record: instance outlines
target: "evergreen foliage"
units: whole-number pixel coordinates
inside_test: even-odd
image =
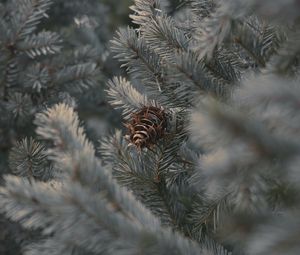
[[[48,17],[47,12],[53,2],[47,0],[35,1],[28,1],[14,0],[2,4],[1,23],[1,117],[1,149],[8,148],[17,140],[32,131],[31,122],[35,113],[41,110],[46,106],[55,103],[71,96],[76,96],[77,91],[83,91],[94,86],[99,80],[100,73],[98,64],[90,56],[91,49],[84,48],[72,49],[65,49],[71,53],[63,52],[63,45],[62,38],[57,33],[38,29],[38,27],[43,19]],[[60,95],[61,99],[57,96]]]
[[[297,1],[186,0],[179,3],[175,10],[167,1],[149,0],[134,0],[131,17],[134,27],[120,28],[111,42],[111,50],[127,73],[127,77],[116,76],[107,82],[107,96],[111,104],[122,112],[125,124],[144,106],[159,107],[165,111],[167,123],[164,136],[151,147],[140,150],[129,144],[123,131],[117,130],[100,139],[98,148],[88,137],[71,98],[36,109],[40,97],[56,96],[63,88],[75,95],[74,87],[80,91],[93,87],[98,67],[97,63],[85,61],[84,54],[77,53],[75,64],[56,70],[49,75],[46,69],[28,69],[42,77],[37,85],[32,78],[26,83],[21,73],[31,65],[20,66],[22,62],[15,50],[23,51],[14,43],[7,49],[10,53],[4,69],[3,104],[17,123],[24,124],[24,116],[33,116],[38,140],[26,137],[10,150],[9,164],[14,174],[4,176],[5,186],[0,187],[0,210],[9,219],[20,223],[24,228],[41,231],[39,239],[25,245],[22,252],[27,255],[42,254],[203,254],[227,255],[300,254],[300,230],[299,170],[300,145],[299,86],[299,6]],[[35,63],[55,63],[56,37],[47,32],[33,36],[32,32],[50,1],[26,1],[18,7],[23,15],[32,3],[41,5],[36,14],[32,8],[31,16],[17,34],[21,41],[39,48],[24,54]],[[19,23],[23,16],[10,21],[10,15],[3,15],[3,27],[8,22]],[[43,46],[46,36],[51,37],[49,45]],[[31,84],[31,93],[22,84]],[[39,60],[41,54],[47,54],[48,58]]]
[[[59,169],[55,169],[47,158],[46,151],[47,145],[38,139],[35,135],[33,122],[35,114],[59,102],[64,102],[75,107],[86,121],[89,131],[89,135],[99,137],[107,125],[115,121],[108,118],[113,115],[110,107],[105,103],[104,90],[106,80],[116,68],[116,64],[108,60],[107,43],[112,36],[114,28],[124,15],[119,17],[119,21],[115,21],[113,17],[106,14],[108,3],[102,3],[98,1],[87,1],[83,4],[79,1],[19,0],[7,1],[3,0],[0,4],[0,96],[0,182],[3,186],[2,174],[11,173],[24,177],[37,179],[43,181],[49,181],[61,174]],[[1,236],[0,241],[0,254],[19,254],[18,246],[22,243],[28,243],[30,238],[38,238],[41,234],[22,230],[19,226],[8,221],[0,214],[0,221]],[[112,0],[109,4],[111,9],[117,2]],[[9,239],[14,239],[15,243],[9,244]],[[93,130],[96,122],[98,133]],[[119,12],[126,8],[119,6]],[[90,115],[85,114],[87,107]],[[105,35],[101,39],[98,34]],[[103,128],[98,127],[102,123]],[[123,5],[129,4],[124,1]],[[94,117],[96,111],[97,118]]]

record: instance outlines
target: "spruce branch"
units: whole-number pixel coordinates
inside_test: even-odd
[[[100,224],[105,224],[105,229],[109,228],[110,234],[114,233],[114,239],[121,234],[122,238],[124,232],[124,237],[143,242],[144,238],[140,231],[144,231],[149,238],[153,238],[154,243],[153,249],[157,245],[163,249],[159,254],[164,254],[164,249],[177,251],[180,254],[198,254],[199,247],[176,233],[172,233],[169,229],[162,228],[157,220],[130,195],[132,194],[120,187],[111,179],[110,174],[106,171],[101,170],[100,164],[94,155],[92,146],[86,139],[82,128],[80,128],[78,118],[72,109],[62,104],[48,110],[47,112],[39,114],[35,122],[38,126],[37,133],[47,139],[52,140],[57,147],[53,150],[49,151],[49,155],[54,155],[53,160],[60,164],[62,169],[72,169],[74,175],[71,175],[70,184],[66,181],[65,196],[58,195],[58,205],[47,209],[47,213],[54,214],[60,213],[65,226],[71,232],[64,232],[63,238],[73,240],[78,237],[73,232],[73,228],[79,223],[83,228],[94,233]],[[101,248],[97,245],[102,238],[97,235],[95,241],[91,240],[88,235],[82,231],[78,233],[83,246],[92,251]],[[66,220],[64,214],[67,210],[63,209],[64,206],[71,206],[75,211],[67,216],[69,220]],[[148,230],[143,230],[136,221],[132,221],[133,217],[145,226]],[[90,191],[94,192],[99,190],[103,196],[91,195]],[[97,186],[91,184],[92,182],[99,184],[98,189],[93,189]],[[39,184],[33,184],[37,189],[41,188]],[[99,229],[99,236],[104,231]],[[103,217],[103,213],[108,215]],[[103,218],[107,218],[103,223]],[[67,234],[72,232],[72,236]],[[132,234],[128,235],[129,230]],[[15,185],[8,185],[12,187]],[[84,218],[82,214],[86,215]]]
[[[105,204],[105,201],[99,196],[92,195],[77,184],[73,183],[64,190],[65,195],[60,191],[52,191],[44,185],[39,183],[20,182],[16,177],[7,177],[6,182],[9,188],[5,190],[1,189],[1,193],[3,209],[6,209],[14,220],[21,220],[22,224],[27,227],[44,227],[44,233],[52,233],[57,231],[60,238],[60,242],[75,243],[92,251],[104,251],[114,247],[119,247],[119,249],[130,248],[129,243],[124,242],[122,246],[119,239],[120,235],[126,240],[126,233],[130,232],[129,238],[136,237],[131,230],[138,231],[138,227],[132,224],[126,224],[127,219],[120,217],[117,213],[113,213],[115,209]],[[81,227],[81,231],[74,231],[78,227],[78,223]],[[23,214],[17,213],[22,208]],[[98,233],[94,236],[92,233]],[[26,193],[22,192],[26,189]]]
[[[9,166],[14,174],[22,177],[33,178],[45,181],[50,179],[53,175],[53,170],[51,166],[47,160],[46,155],[45,147],[43,145],[36,141],[32,138],[26,139],[26,138],[17,143],[12,149],[9,156]]]
[[[242,0],[230,0],[225,2],[223,8],[228,13],[233,13],[237,14],[242,17],[243,16],[247,16],[255,14],[264,18],[270,20],[279,24],[289,24],[297,20],[299,16],[299,7],[297,2],[291,1],[278,1],[275,3],[271,0],[267,0],[262,3],[258,0],[252,0],[245,2]]]
[[[163,104],[168,101],[168,97],[176,97],[165,76],[166,70],[166,66],[164,66],[162,59],[152,50],[148,47],[144,39],[138,37],[136,33],[133,29],[128,28],[126,29],[121,29],[117,32],[117,36],[112,42],[112,51],[117,54],[115,57],[119,59],[119,61],[123,63],[122,66],[127,68],[128,72],[132,74],[134,78],[137,78],[143,85],[146,89],[149,94],[149,98],[153,99],[159,103]]]
[[[99,150],[104,159],[111,163],[113,166],[113,175],[121,185],[129,188],[143,204],[159,217],[164,224],[179,226],[179,220],[177,216],[181,214],[180,207],[175,203],[179,203],[176,198],[177,194],[171,187],[170,183],[168,180],[169,176],[168,169],[173,163],[177,154],[178,146],[185,137],[185,133],[174,134],[170,135],[158,146],[144,155],[139,155],[128,147],[126,142],[121,136],[120,132],[117,131],[114,135],[109,138],[102,141]]]
[[[202,57],[206,56],[210,59],[212,55],[215,48],[219,46],[224,40],[229,35],[233,25],[231,17],[229,15],[225,15],[223,10],[219,7],[208,17],[203,20],[201,25],[196,31],[194,37],[198,44],[196,49],[200,53]]]
[[[81,92],[89,88],[94,87],[95,87],[98,80],[99,74],[99,70],[97,64],[93,62],[89,62],[85,63],[79,64],[74,65],[64,66],[62,70],[60,70],[55,74],[54,83],[54,84],[59,85],[60,85],[64,88],[69,88],[70,91],[79,92]]]
[[[175,83],[177,81],[181,81],[177,93],[183,95],[184,91],[186,91],[187,101],[190,102],[195,98],[191,92],[191,91],[195,93],[199,92],[202,94],[210,94],[221,98],[225,98],[229,95],[230,91],[230,84],[221,78],[211,75],[205,70],[206,68],[204,64],[200,61],[197,55],[192,52],[188,52],[182,54],[177,57],[174,65],[171,65],[170,73],[168,73],[168,78]]]
[[[228,198],[229,194],[226,193],[218,197],[214,197],[214,199],[208,199],[205,194],[201,196],[200,193],[198,196],[194,197],[194,201],[190,210],[187,216],[189,222],[191,227],[191,233],[194,239],[201,241],[204,241],[207,237],[207,236],[211,237],[217,233],[218,233],[220,225],[222,224],[222,219],[220,214],[224,214],[228,213],[232,210],[229,205]]]
[[[285,75],[286,73],[290,74],[294,74],[297,70],[297,62],[299,58],[300,49],[299,45],[300,39],[299,27],[298,29],[296,28],[294,32],[293,30],[288,33],[286,41],[281,44],[276,54],[273,55],[270,60],[267,64],[266,71],[268,72],[280,74]]]
[[[160,192],[160,176],[159,169],[152,169],[152,165],[158,163],[156,158],[151,166],[147,165],[151,163],[151,161],[145,159],[134,152],[129,150],[127,144],[122,137],[121,138],[118,132],[108,140],[104,141],[100,148],[100,152],[104,155],[107,160],[113,158],[107,154],[107,148],[111,148],[110,151],[116,151],[118,152],[114,157],[112,162],[113,166],[113,175],[121,185],[130,188],[137,197],[147,207],[151,210],[157,208],[158,212],[153,212],[165,223],[170,222],[170,216],[164,200],[161,196],[164,192]]]
[[[37,183],[29,184],[29,182],[23,181],[16,177],[6,177],[7,189],[0,188],[2,209],[8,211],[10,217],[16,220],[21,220],[24,225],[28,227],[44,227],[44,233],[53,233],[54,230],[55,239],[59,242],[70,244],[74,243],[92,252],[97,252],[101,251],[110,254],[120,254],[137,250],[147,254],[154,252],[157,254],[167,254],[171,251],[174,254],[201,254],[207,247],[201,248],[197,245],[181,237],[177,234],[167,229],[157,229],[153,232],[150,228],[145,228],[137,222],[131,220],[120,215],[115,207],[108,206],[100,196],[92,195],[77,184],[74,183],[63,191],[52,191],[43,184]],[[80,225],[82,231],[75,231]],[[18,211],[22,208],[22,214]]]
[[[46,90],[48,87],[50,83],[51,79],[50,75],[49,70],[48,68],[44,67],[39,63],[34,65],[29,65],[26,69],[26,74],[23,76],[22,74],[22,81],[23,79],[25,89],[32,93],[36,92],[39,93]]]
[[[299,114],[298,110],[299,102],[299,95],[300,93],[298,84],[298,80],[294,80],[286,79],[277,75],[272,74],[268,75],[262,75],[254,77],[251,77],[243,82],[243,86],[239,89],[235,91],[235,95],[233,96],[234,102],[247,110],[251,109],[250,112],[254,118],[258,120],[268,130],[272,130],[272,134],[294,144],[295,140],[293,139],[293,135],[299,133]],[[287,117],[290,121],[285,121]],[[285,83],[285,87],[281,85]],[[286,132],[287,129],[291,132]]]
[[[20,67],[18,62],[18,58],[14,56],[12,56],[7,60],[7,64],[5,68],[4,79],[3,77],[2,83],[4,88],[4,92],[3,94],[4,98],[2,99],[7,100],[9,92],[9,88],[17,86],[20,72]]]
[[[191,1],[187,1],[187,5],[190,6],[191,10],[195,13],[200,20],[202,20],[207,17],[213,12],[215,7],[216,7],[216,3],[212,0],[189,0]]]
[[[172,17],[159,13],[158,12],[156,16],[154,12],[151,19],[147,22],[147,26],[143,29],[143,27],[140,28],[141,32],[140,38],[144,38],[149,48],[155,52],[163,61],[164,64],[166,65],[170,63],[176,65],[178,62],[177,55],[182,56],[180,55],[189,54],[191,44],[192,32],[190,31],[187,33],[183,30],[179,28],[175,21]],[[217,65],[217,69],[211,64],[207,61],[204,62],[206,67],[211,71],[211,75],[217,78],[221,79],[225,77],[225,79],[228,77],[226,72],[222,70],[226,67],[228,72],[229,68],[221,59],[218,59],[218,53],[213,56],[216,58],[214,62],[215,63],[223,64],[218,66]],[[230,70],[232,74],[236,70]],[[199,44],[198,40],[195,44]],[[232,61],[231,63],[233,64],[236,62]],[[200,59],[200,55],[198,58]]]
[[[23,39],[34,31],[43,18],[48,17],[46,13],[52,3],[52,0],[30,0],[26,1],[22,0],[14,0],[10,2],[9,8],[16,11],[16,14],[10,17],[11,21],[11,26],[12,33],[10,41],[10,44],[13,45],[19,40]]]
[[[116,200],[117,204],[121,203],[130,213],[141,219],[144,224],[149,220],[153,226],[157,225],[157,220],[147,213],[139,203],[135,202],[134,198],[124,189],[120,189],[117,185],[111,178],[111,174],[107,169],[103,169],[100,163],[94,156],[95,152],[93,146],[86,138],[83,128],[79,124],[79,120],[77,114],[68,106],[64,104],[59,104],[45,112],[37,115],[35,123],[38,127],[36,132],[43,138],[52,141],[56,147],[56,150],[50,150],[48,155],[52,156],[57,164],[63,164],[60,168],[68,169],[72,177],[76,179],[83,185],[89,186],[92,189],[105,189],[108,193],[107,195],[112,199]],[[73,158],[77,158],[76,162]]]
[[[203,59],[203,60],[205,64],[205,68],[211,75],[215,77],[219,77],[227,82],[234,83],[238,82],[241,78],[241,72],[243,69],[244,64],[240,56],[235,52],[231,49],[221,48],[217,50],[216,50],[213,55],[211,59]]]
[[[81,247],[76,243],[72,242],[66,243],[67,242],[62,242],[59,236],[55,235],[55,236],[50,237],[41,241],[27,245],[23,248],[24,254],[27,255],[46,255],[50,254],[55,255],[59,255],[63,254],[68,255],[92,255],[96,254],[89,251]]]
[[[111,41],[112,45],[111,50],[116,54],[115,56],[119,61],[123,63],[121,67],[126,67],[129,73],[132,73],[135,77],[139,79],[149,88],[157,90],[165,85],[166,81],[164,80],[163,73],[164,72],[160,57],[152,50],[148,47],[144,39],[138,37],[135,31],[131,27],[126,29],[120,29],[117,33],[117,37]]]
[[[155,13],[160,13],[161,11],[160,1],[156,0],[135,0],[133,5],[129,8],[135,13],[128,16],[132,19],[132,23],[142,26],[148,23],[148,21],[152,18]]]
[[[194,114],[192,117],[193,124],[191,126],[192,133],[196,135],[193,137],[208,148],[208,149],[213,148],[217,149],[221,144],[225,146],[228,142],[232,143],[232,139],[242,139],[247,143],[251,144],[254,151],[259,154],[262,153],[266,158],[290,156],[297,151],[298,145],[286,139],[278,138],[270,133],[266,128],[257,121],[245,117],[245,113],[234,110],[230,107],[214,102],[208,106],[209,114],[200,111]],[[221,124],[223,128],[222,130],[227,134],[225,139],[223,135],[217,128]],[[199,125],[203,127],[201,130],[198,129]],[[218,144],[218,146],[214,148],[214,144]],[[215,126],[215,131],[211,128]],[[285,151],[281,150],[285,147]],[[232,137],[228,137],[229,134]]]
[[[45,31],[43,31],[39,33],[38,34],[25,37],[23,41],[18,42],[16,45],[16,49],[20,51],[20,52],[24,52],[31,58],[35,58],[44,55],[60,53],[62,46],[60,45],[62,41],[57,33]]]
[[[282,177],[283,173],[281,169],[287,167],[288,162],[294,158],[299,152],[299,144],[291,140],[287,137],[278,136],[278,133],[274,130],[270,133],[268,126],[268,122],[262,123],[259,117],[262,114],[259,112],[257,117],[253,111],[250,118],[245,110],[247,104],[253,101],[248,98],[250,95],[248,90],[247,96],[241,92],[246,88],[241,88],[240,95],[246,96],[245,101],[240,101],[239,104],[245,104],[243,110],[239,112],[230,107],[214,102],[204,111],[205,106],[202,104],[202,114],[198,110],[198,115],[191,118],[195,121],[191,126],[193,133],[194,140],[198,140],[201,145],[207,150],[207,155],[201,159],[200,164],[203,173],[206,173],[202,177],[206,182],[207,193],[213,197],[221,193],[230,192],[230,203],[237,212],[252,212],[254,215],[266,212],[268,205],[267,193],[271,188],[270,182],[265,180]],[[259,84],[261,91],[260,95],[265,99],[260,101],[265,105],[266,101],[272,102],[272,96],[267,99],[266,94],[274,96],[277,90],[267,90]],[[218,128],[222,125],[222,131]],[[273,169],[270,173],[268,169]],[[275,192],[274,196],[279,193]]]
[[[123,111],[123,115],[128,118],[129,115],[134,112],[146,105],[150,105],[149,100],[148,102],[147,96],[142,94],[133,87],[130,82],[125,79],[126,78],[118,77],[114,77],[113,79],[108,82],[108,88],[110,89],[106,90],[106,91],[110,100],[110,103],[117,108],[121,108]]]
[[[33,107],[33,103],[29,95],[27,94],[24,95],[20,93],[10,93],[8,96],[7,102],[5,102],[5,107],[8,112],[10,112],[10,116],[16,123],[21,124],[25,124],[26,121],[28,121],[28,117],[32,115]]]
[[[150,48],[154,50],[161,58],[170,62],[174,62],[174,53],[184,51],[186,51],[188,46],[189,40],[185,35],[184,32],[177,28],[175,23],[171,17],[165,16],[159,16],[149,22],[142,34]]]

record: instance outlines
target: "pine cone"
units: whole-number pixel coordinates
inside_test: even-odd
[[[163,109],[152,106],[145,106],[137,112],[132,114],[130,122],[125,124],[129,133],[126,138],[140,150],[145,147],[149,148],[156,144],[159,139],[162,138],[165,133],[166,125],[167,125],[165,113]]]

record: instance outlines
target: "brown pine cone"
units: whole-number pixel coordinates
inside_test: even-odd
[[[166,120],[166,116],[164,110],[160,108],[152,106],[144,106],[142,109],[131,115],[131,119],[129,123],[125,123],[126,128],[127,126],[128,132],[127,139],[133,144],[140,150],[144,148],[144,147],[149,148],[156,144],[158,140],[164,136],[167,124]]]

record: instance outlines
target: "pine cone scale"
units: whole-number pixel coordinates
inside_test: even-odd
[[[157,107],[151,106],[144,106],[143,108],[135,113],[133,113],[130,122],[125,124],[126,129],[127,127],[128,133],[129,141],[133,144],[140,150],[145,147],[149,148],[156,144],[159,139],[163,137],[166,127],[166,117],[163,109]]]

